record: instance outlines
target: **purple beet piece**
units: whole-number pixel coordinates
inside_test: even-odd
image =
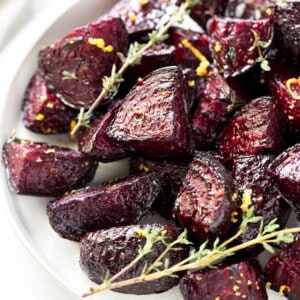
[[[271,155],[254,155],[250,156],[243,156],[234,160],[232,174],[235,190],[239,199],[242,199],[246,189],[250,194],[251,204],[254,208],[254,215],[263,217],[264,226],[268,224],[274,219],[277,218],[277,222],[281,227],[281,228],[285,226],[290,213],[290,209],[288,205],[278,192],[266,170],[275,157]],[[247,231],[235,240],[236,244],[240,244],[253,239],[258,236],[260,223],[249,224]],[[257,254],[263,250],[262,247],[256,246],[245,249],[249,254],[253,255]],[[232,218],[233,222],[237,222],[239,224],[238,218]]]
[[[79,241],[85,233],[117,226],[134,224],[150,210],[152,204],[156,198],[160,191],[159,183],[153,174],[144,174],[127,178],[120,181],[99,187],[74,191],[60,198],[50,201],[47,206],[47,212],[51,226],[61,237],[75,241]]]
[[[278,109],[282,115],[285,121],[288,125],[290,133],[297,139],[300,140],[300,75],[300,71],[295,70],[288,68],[285,65],[279,64],[272,65],[272,70],[269,82],[270,91],[272,95],[276,101],[278,105]]]
[[[286,197],[286,201],[288,202],[299,218],[300,218],[300,144],[296,144],[283,152],[276,158],[268,168],[268,172],[271,176],[280,192]]]
[[[78,140],[78,147],[79,151],[88,155],[94,156],[98,160],[102,162],[106,162],[113,161],[120,159],[128,155],[128,152],[114,143],[107,135],[106,131],[112,121],[113,120],[120,105],[120,102],[119,102],[112,105],[106,114],[95,119],[93,123],[89,127],[84,130]]]
[[[247,155],[251,155],[263,153],[279,153],[285,148],[285,142],[283,130],[281,123],[280,117],[276,108],[276,105],[273,99],[269,97],[261,97],[252,101],[236,113],[234,117],[230,120],[218,141],[217,148],[218,153],[222,158],[225,163],[230,163],[234,159],[240,156]]]
[[[70,149],[39,143],[35,143],[30,141],[13,139],[5,143],[3,147],[3,157],[9,186],[12,192],[19,194],[25,194],[39,196],[58,196],[63,194],[68,190],[83,186],[92,180],[97,167],[97,162],[92,159],[87,157],[81,153]]]
[[[166,13],[179,4],[180,0],[150,0],[146,1],[140,0],[121,0],[112,8],[108,15],[116,17],[121,17],[125,24],[130,38],[130,40],[134,40],[141,39],[147,37],[147,34],[155,30],[160,23],[162,18],[166,15]]]
[[[64,37],[51,45],[40,50],[38,59],[39,61],[39,68],[45,78],[47,84],[63,102],[70,106],[78,109],[82,107],[89,107],[94,101],[100,93],[102,89],[102,78],[107,75],[110,75],[113,64],[119,65],[120,61],[117,54],[119,52],[124,53],[127,51],[128,39],[127,33],[123,23],[119,18],[101,19],[98,23],[97,23],[78,28],[74,30]]]
[[[289,59],[292,64],[300,65],[300,34],[299,30],[300,24],[300,2],[297,0],[290,0],[285,2],[281,1],[277,1],[275,5],[275,10],[274,14],[273,19],[275,30],[275,34],[278,47],[282,50],[282,55]]]
[[[263,279],[261,273],[261,269],[257,261],[252,259],[250,260],[244,261],[215,269],[205,269],[183,277],[180,282],[180,289],[183,296],[184,300],[222,300],[236,300],[240,299],[255,300],[266,300],[268,299]]]
[[[112,138],[116,143],[125,148],[153,157],[166,158],[176,158],[190,155],[193,151],[193,143],[190,130],[187,111],[187,89],[181,69],[175,66],[158,69],[152,72],[134,86],[125,98],[107,132],[108,136]]]
[[[255,41],[254,31],[257,35],[260,42],[271,43],[273,37],[273,33],[270,19],[258,20],[249,20],[237,19],[214,17],[210,24],[209,30],[211,34],[210,44],[214,61],[220,73],[224,74],[224,78],[237,76],[244,73],[257,63],[256,62],[259,57],[259,53],[258,48],[252,49]],[[262,54],[265,55],[269,47],[265,48],[261,48]]]
[[[265,275],[267,283],[270,287],[272,289],[287,297],[290,300],[296,300],[300,299],[300,287],[299,283],[300,271],[300,241],[297,240],[292,243],[287,245],[289,246],[281,250],[272,256],[268,262],[265,268]]]
[[[232,199],[232,183],[230,174],[221,163],[210,154],[205,152],[198,152],[195,156],[190,165],[183,183],[176,200],[174,212],[177,220],[181,226],[187,228],[191,239],[197,242],[200,242],[208,239],[213,240],[217,237],[224,240],[232,226],[231,219],[231,215],[236,207],[236,203]]]
[[[153,225],[135,225],[124,227],[116,227],[91,233],[84,237],[81,244],[80,261],[82,267],[92,281],[98,284],[102,283],[108,271],[113,276],[130,263],[138,254],[139,247],[143,247],[145,240],[144,236],[146,232],[157,232],[161,235],[164,235],[166,241],[170,243],[179,237],[180,232],[175,226],[171,225],[151,224]],[[142,295],[163,292],[178,284],[180,278],[164,277],[153,281],[145,282],[124,287],[115,290],[115,291],[128,294],[135,294]],[[144,268],[145,264],[149,266],[155,261],[164,250],[166,246],[159,242],[154,244],[150,253],[148,254],[117,280],[124,280],[139,276]],[[163,262],[168,258],[170,267],[187,257],[188,252],[186,247],[182,245],[183,250],[179,251],[171,251],[163,257]]]
[[[195,142],[196,148],[201,149],[208,149],[212,147],[225,125],[231,112],[244,101],[232,90],[222,76],[215,70],[207,75],[199,85],[197,96],[196,100],[197,104],[191,121],[193,134]]]
[[[70,125],[72,120],[76,119],[77,112],[63,104],[47,87],[44,80],[37,71],[33,76],[28,87],[25,95],[23,113],[23,122],[26,128],[27,128],[34,132],[42,134],[46,134],[67,133],[70,129]]]

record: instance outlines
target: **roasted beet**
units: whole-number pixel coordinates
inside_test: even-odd
[[[151,32],[156,29],[161,20],[170,9],[174,8],[175,5],[179,4],[180,0],[150,0],[146,1],[128,0],[120,0],[111,10],[109,13],[110,16],[121,17],[125,24],[131,40],[141,39],[147,37],[147,34]]]
[[[70,149],[22,140],[13,139],[5,143],[3,147],[3,158],[6,170],[9,186],[12,192],[20,194],[27,194],[39,196],[58,196],[73,188],[81,187],[91,181],[96,170],[97,164],[93,159],[87,157],[81,153]]]
[[[152,225],[141,225],[111,228],[107,230],[101,230],[87,235],[82,241],[81,245],[80,262],[83,269],[91,280],[98,284],[102,283],[108,271],[112,275],[117,273],[126,266],[138,255],[138,251],[145,243],[145,237],[146,233],[155,230],[164,235],[166,241],[169,243],[177,239],[180,232],[175,226],[167,225],[154,224]],[[179,279],[171,277],[164,277],[153,281],[145,282],[124,287],[115,290],[122,293],[145,295],[143,294],[159,293],[167,290],[178,284]],[[124,274],[117,279],[120,280],[126,280],[140,275],[146,264],[149,266],[154,262],[166,247],[161,242],[155,243],[150,253],[148,254]],[[183,246],[181,251],[171,251],[163,257],[163,261],[168,259],[170,267],[187,257],[187,249]]]
[[[288,299],[292,300],[296,300],[300,299],[300,287],[299,283],[300,273],[300,241],[296,240],[291,244],[289,246],[273,255],[268,262],[265,268],[265,275],[268,286],[272,289],[287,297]]]
[[[124,53],[127,51],[128,39],[127,33],[123,22],[118,18],[102,19],[97,23],[78,28],[53,44],[42,49],[39,53],[39,68],[45,78],[47,85],[68,105],[76,108],[89,107],[101,92],[102,88],[102,78],[106,75],[110,75],[113,64],[119,64],[118,52]]]
[[[141,217],[147,213],[160,191],[160,187],[157,180],[153,174],[146,174],[124,179],[118,182],[99,187],[74,191],[62,197],[49,202],[47,208],[47,212],[51,226],[61,237],[72,240],[79,241],[85,233],[115,226],[135,224]]]
[[[114,143],[107,135],[106,131],[114,117],[121,103],[114,103],[105,115],[101,116],[94,120],[92,124],[84,130],[78,140],[78,147],[79,151],[84,153],[96,157],[100,161],[104,162],[117,160],[126,156],[128,152]]]
[[[187,228],[190,236],[194,241],[199,242],[206,240],[206,239],[213,240],[217,237],[221,239],[225,238],[232,226],[231,219],[231,215],[237,204],[232,199],[232,185],[230,173],[226,170],[224,166],[210,154],[205,152],[201,153],[199,151],[195,156],[190,165],[182,186],[176,200],[174,213],[181,226]]]
[[[298,218],[300,217],[300,144],[297,144],[286,150],[276,158],[268,168],[268,172],[271,176],[279,190],[286,198],[287,201],[297,214]]]
[[[254,100],[238,111],[228,124],[218,141],[217,145],[217,149],[224,162],[227,163],[240,156],[264,153],[268,152],[273,153],[278,153],[285,148],[285,143],[283,135],[283,131],[279,115],[277,111],[275,103],[273,99],[269,97],[262,97]]]
[[[300,71],[293,70],[285,67],[284,65],[274,64],[272,67],[272,71],[269,82],[269,85],[271,93],[278,105],[278,109],[283,116],[284,119],[289,126],[289,130],[296,139],[300,140],[300,79]]]
[[[77,112],[63,104],[47,87],[44,80],[37,71],[32,78],[27,90],[24,101],[23,116],[23,122],[25,127],[37,133],[46,134],[67,133],[70,129],[71,121],[76,119]]]
[[[243,199],[248,193],[251,204],[254,208],[254,215],[263,217],[263,223],[266,225],[275,218],[277,218],[277,222],[282,228],[286,224],[290,211],[289,207],[274,186],[269,175],[267,174],[266,170],[274,158],[274,156],[268,155],[255,155],[251,156],[243,156],[234,160],[232,174],[235,190],[239,199]],[[238,238],[235,242],[240,244],[253,239],[258,236],[260,223],[253,223],[248,225],[247,231]],[[262,247],[256,246],[247,249],[247,252],[252,255],[258,254],[262,249]],[[239,223],[237,218],[233,217],[233,222]]]
[[[170,158],[179,157],[190,155],[193,151],[193,144],[188,119],[187,110],[187,91],[185,82],[181,70],[177,67],[173,66],[159,69],[152,72],[136,84],[125,98],[114,119],[107,132],[109,136],[117,143],[127,149],[139,152],[152,157],[166,157]]]
[[[187,300],[236,300],[240,299],[255,300],[266,300],[268,299],[265,286],[261,274],[261,269],[257,261],[253,260],[247,260],[227,266],[223,266],[217,269],[206,269],[183,277],[180,282],[180,289],[184,299]]]
[[[300,2],[297,0],[289,0],[287,1],[277,1],[275,7],[275,12],[273,18],[277,43],[277,44],[282,50],[282,55],[289,59],[292,63],[300,65],[300,35],[299,31],[300,23]]]
[[[259,57],[258,47],[253,48],[256,33],[260,42],[270,43],[273,37],[273,33],[270,20],[269,19],[259,20],[248,20],[224,18],[215,17],[210,23],[209,29],[211,34],[211,40],[210,38],[212,54],[216,65],[220,73],[224,74],[224,78],[233,77],[242,74],[251,68],[256,62]],[[262,54],[265,55],[268,48],[261,48]]]

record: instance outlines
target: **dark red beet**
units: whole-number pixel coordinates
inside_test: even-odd
[[[300,287],[299,283],[300,273],[300,241],[297,240],[290,244],[285,249],[281,250],[271,257],[266,266],[265,271],[265,275],[267,283],[270,287],[272,289],[287,297],[288,299],[292,300],[296,300],[300,299]]]
[[[131,40],[141,39],[147,37],[147,34],[151,32],[156,29],[161,20],[164,16],[169,10],[180,2],[179,0],[151,0],[147,1],[127,0],[121,0],[113,7],[109,13],[110,16],[121,17],[125,24]]]
[[[59,196],[71,189],[83,186],[92,180],[97,167],[97,162],[79,152],[74,151],[70,149],[22,140],[10,140],[3,145],[3,157],[9,186],[12,192],[20,194],[27,194],[39,196]]]
[[[279,190],[286,198],[286,200],[295,211],[300,218],[300,144],[297,144],[286,150],[276,158],[268,168],[268,172],[276,184]]]
[[[271,77],[269,81],[270,92],[276,101],[278,105],[278,109],[282,115],[285,121],[289,125],[289,130],[296,139],[300,139],[300,78],[300,72],[298,71],[286,68],[284,65],[274,64],[272,66],[272,70]]]
[[[290,0],[285,3],[282,1],[277,1],[275,7],[275,12],[273,18],[276,36],[277,43],[282,51],[282,55],[289,59],[292,63],[300,65],[300,36],[299,32],[300,22],[300,2],[297,0]]]
[[[23,122],[25,127],[37,133],[46,134],[67,133],[70,129],[70,125],[71,121],[76,119],[77,112],[64,105],[47,87],[44,80],[37,71],[32,78],[27,90],[24,101],[25,101],[23,111]]]
[[[218,141],[217,146],[218,153],[222,158],[225,163],[229,163],[235,158],[245,155],[250,155],[264,153],[268,152],[273,153],[279,153],[284,149],[285,144],[282,127],[275,103],[271,97],[262,97],[254,100],[238,111],[228,124]]]
[[[94,120],[94,121],[89,127],[85,129],[81,135],[78,140],[78,147],[79,151],[84,153],[96,157],[100,161],[104,162],[117,160],[126,156],[128,152],[114,143],[107,135],[106,131],[112,121],[113,120],[120,105],[120,101],[119,103],[113,104],[106,114]]]
[[[210,23],[209,29],[211,34],[211,41],[210,39],[212,54],[216,65],[220,73],[224,74],[224,78],[233,77],[242,74],[251,68],[259,57],[257,46],[255,49],[251,49],[255,40],[253,29],[257,34],[260,42],[271,42],[273,37],[273,33],[270,20],[269,19],[259,20],[248,20],[224,18],[215,17]],[[269,48],[263,48],[261,49],[264,55]]]
[[[261,273],[261,269],[257,261],[253,260],[249,260],[227,266],[224,266],[217,269],[205,269],[196,273],[184,276],[180,282],[180,289],[184,299],[187,300],[236,300],[240,299],[255,300],[266,300],[268,299]]]
[[[91,280],[98,284],[102,283],[108,271],[112,276],[130,263],[138,254],[139,247],[144,245],[145,241],[143,234],[145,230],[149,232],[153,230],[157,230],[165,235],[165,239],[169,243],[177,239],[180,232],[174,225],[168,225],[153,224],[151,225],[141,225],[111,228],[107,230],[103,230],[88,234],[82,241],[81,245],[80,262],[83,269]],[[164,277],[153,281],[145,282],[124,287],[115,290],[122,293],[143,295],[147,294],[163,292],[178,284],[179,278]],[[123,280],[139,276],[144,268],[145,264],[149,266],[154,262],[166,247],[161,242],[157,242],[153,247],[150,253],[148,254],[128,271],[123,275],[118,278],[118,280]],[[171,266],[186,258],[188,252],[184,245],[182,251],[171,251],[164,256],[163,260],[168,259]]]
[[[270,177],[266,171],[268,167],[274,158],[272,155],[256,155],[254,156],[246,156],[240,157],[234,160],[232,174],[235,189],[238,198],[242,199],[245,190],[250,191],[251,204],[254,208],[254,215],[263,217],[264,226],[274,219],[277,218],[277,222],[281,227],[285,226],[290,213],[290,210],[288,205],[277,191],[272,182]],[[258,236],[260,223],[248,224],[248,230],[236,240],[236,244],[240,244],[253,239]],[[252,255],[258,254],[263,248],[255,246],[247,249],[247,252]],[[233,222],[238,222],[238,219],[233,218]]]
[[[152,157],[165,157],[172,158],[190,155],[193,151],[193,144],[188,120],[187,109],[187,91],[186,86],[182,72],[178,67],[173,66],[159,69],[152,72],[141,81],[138,82],[124,99],[122,104],[116,115],[114,120],[106,133],[119,145],[130,150],[136,151]]]
[[[100,93],[102,89],[102,78],[106,75],[110,75],[113,64],[119,65],[120,61],[117,55],[118,52],[124,53],[127,51],[128,39],[126,30],[122,21],[117,18],[112,18],[108,19],[103,19],[97,23],[78,28],[71,32],[66,36],[49,46],[42,49],[39,54],[39,68],[45,78],[47,85],[68,105],[76,108],[89,107],[94,101]],[[93,39],[98,39],[99,44],[95,45]]]
[[[143,216],[148,212],[160,191],[160,188],[157,179],[152,174],[147,174],[138,176],[127,178],[115,183],[99,187],[74,191],[62,197],[49,202],[47,208],[47,212],[51,226],[61,237],[72,240],[79,241],[85,233],[115,226],[135,224]]]
[[[225,238],[228,234],[232,226],[231,219],[231,215],[237,204],[232,199],[232,185],[230,173],[226,170],[224,166],[210,154],[205,153],[197,153],[192,161],[176,200],[174,213],[181,226],[187,228],[190,236],[194,241],[199,242],[206,240],[206,239],[213,240],[217,237],[221,239]]]

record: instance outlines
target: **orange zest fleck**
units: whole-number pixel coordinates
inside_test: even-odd
[[[131,22],[131,23],[135,23],[136,21],[137,16],[136,15],[134,12],[129,12],[128,16]]]
[[[299,87],[300,87],[300,76],[297,78],[291,78],[286,81],[286,86],[288,90],[289,93],[292,97],[293,98],[297,100],[300,100],[300,93],[297,93],[297,94],[292,90],[292,86],[295,85]]]
[[[89,37],[88,42],[91,45],[95,45],[96,47],[100,49],[104,52],[112,52],[114,49],[112,45],[106,45],[105,40],[101,38],[90,38]]]
[[[35,119],[38,121],[40,121],[44,120],[45,116],[46,115],[40,113],[38,114],[37,114]]]

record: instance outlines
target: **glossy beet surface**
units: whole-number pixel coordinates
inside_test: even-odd
[[[216,65],[220,73],[224,74],[225,77],[233,77],[242,74],[248,70],[254,65],[259,56],[257,46],[255,49],[251,49],[254,43],[255,39],[253,31],[255,31],[260,41],[268,43],[272,41],[273,34],[270,19],[258,20],[248,20],[224,18],[218,18],[216,17],[211,21],[209,29],[211,34],[211,48],[213,57]],[[267,48],[263,48],[261,53],[266,53]]]
[[[125,98],[107,132],[109,137],[122,147],[153,157],[166,157],[170,158],[186,156],[191,154],[193,150],[193,144],[188,120],[187,109],[187,91],[182,72],[178,67],[173,66],[159,69],[152,72],[136,84]]]
[[[184,299],[187,300],[237,300],[241,299],[254,300],[266,300],[268,299],[265,286],[261,274],[261,270],[259,264],[254,260],[249,260],[227,266],[224,266],[217,269],[206,269],[193,274],[184,276],[181,280],[180,285],[180,289]]]
[[[279,153],[285,148],[285,142],[282,127],[276,105],[273,99],[269,97],[262,97],[252,101],[236,113],[234,117],[229,122],[219,139],[217,145],[218,154],[222,157],[224,162],[231,162],[233,159],[243,155],[249,155],[269,152],[272,153]]]
[[[210,154],[205,153],[197,153],[190,165],[182,186],[177,197],[174,212],[177,219],[181,226],[186,227],[192,240],[199,242],[207,240],[205,239],[214,240],[217,236],[221,239],[226,237],[232,225],[231,220],[231,216],[232,212],[235,208],[236,203],[231,199],[232,193],[232,184],[230,175],[223,165]]]
[[[268,172],[271,176],[279,190],[283,194],[290,205],[295,211],[299,218],[300,214],[300,144],[297,144],[286,150],[275,159],[268,169]]]
[[[263,217],[264,226],[274,219],[277,218],[277,224],[281,224],[281,227],[285,226],[287,220],[289,216],[290,210],[288,205],[277,191],[270,177],[266,171],[268,167],[273,160],[275,156],[267,155],[254,155],[252,156],[243,156],[234,160],[232,174],[235,190],[237,194],[236,196],[241,200],[245,197],[245,190],[249,192],[251,204],[254,208],[254,215]],[[259,223],[255,223],[253,224],[249,224],[247,231],[238,238],[235,243],[239,244],[254,239],[259,234]],[[256,246],[247,249],[247,252],[253,256],[262,250],[262,248]],[[233,218],[233,222],[239,223],[237,218]]]
[[[27,194],[39,196],[58,196],[73,188],[81,187],[91,181],[94,175],[97,165],[95,161],[78,152],[69,149],[46,145],[23,140],[10,140],[3,145],[3,158],[6,170],[9,186],[12,192],[20,194]]]
[[[265,276],[267,281],[270,288],[282,294],[291,300],[296,300],[300,299],[300,287],[299,283],[300,271],[300,241],[297,240],[290,244],[287,247],[281,250],[272,256],[268,262],[265,268]]]
[[[27,128],[34,132],[42,134],[46,134],[67,133],[70,129],[70,124],[72,120],[76,118],[77,112],[63,104],[47,87],[44,80],[37,71],[32,78],[25,95],[23,111],[23,122],[26,128]]]
[[[123,227],[116,227],[105,230],[98,231],[94,233],[89,233],[82,241],[81,245],[80,262],[83,269],[91,280],[98,284],[104,280],[107,272],[114,275],[131,262],[138,254],[139,247],[145,245],[145,239],[143,236],[146,231],[150,232],[153,230],[157,230],[164,235],[166,241],[169,243],[177,239],[180,232],[174,225],[168,225],[153,224],[151,225],[139,225]],[[157,280],[137,284],[117,289],[116,291],[124,293],[141,295],[155,293],[159,293],[167,290],[178,284],[179,278],[164,277]],[[123,280],[135,277],[140,275],[146,263],[149,267],[166,247],[160,241],[153,246],[152,251],[148,254],[127,272],[118,278],[118,280]],[[184,245],[182,251],[171,251],[165,256],[163,260],[168,259],[171,266],[184,259],[187,255],[187,250]]]
[[[104,162],[117,160],[126,156],[128,153],[127,151],[115,144],[107,134],[106,131],[110,124],[112,120],[113,120],[120,105],[120,103],[115,103],[110,108],[106,114],[95,119],[92,124],[83,131],[78,140],[78,147],[79,151],[97,158],[97,160]]]
[[[39,68],[45,78],[47,85],[67,104],[72,107],[78,108],[90,106],[100,93],[102,89],[102,78],[106,75],[110,75],[113,63],[119,65],[120,60],[117,55],[118,52],[124,53],[127,51],[128,39],[126,30],[122,21],[118,18],[112,18],[110,19],[104,19],[94,24],[89,24],[83,27],[77,28],[64,37],[53,44],[42,49],[39,53]],[[98,45],[93,44],[98,41]]]
[[[160,187],[156,177],[150,174],[127,178],[115,183],[94,188],[74,191],[62,197],[49,202],[47,208],[47,212],[51,226],[61,237],[72,240],[79,241],[85,233],[115,226],[124,225],[135,224],[141,217],[147,213],[160,191]]]

